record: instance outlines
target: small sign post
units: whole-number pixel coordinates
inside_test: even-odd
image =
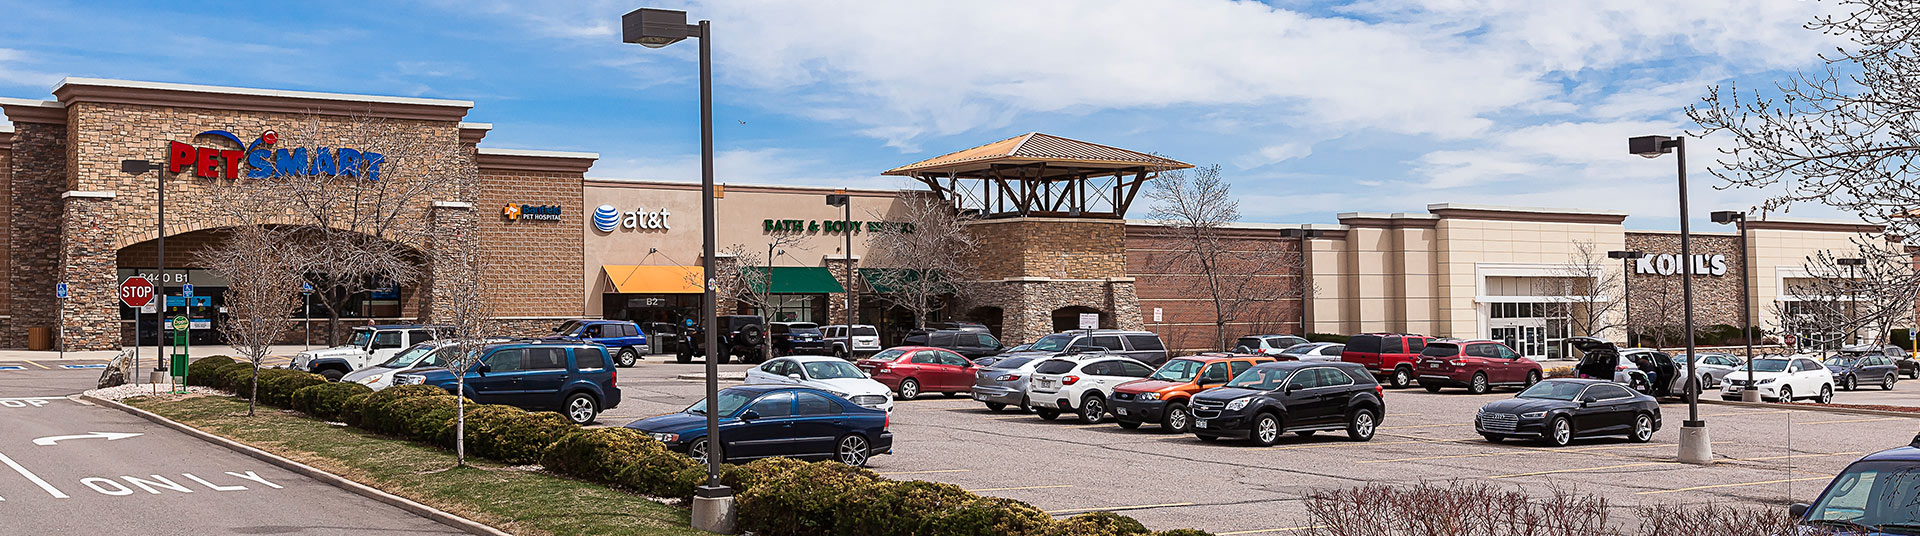
[[[60,327],[60,331],[56,341],[60,359],[64,359],[64,337],[65,333],[64,312],[64,303],[62,303],[58,312],[57,321]],[[64,282],[56,284],[55,293],[56,298],[63,301],[70,297],[68,284]]]
[[[1081,313],[1079,316],[1079,328],[1085,330],[1099,329],[1099,313]]]
[[[305,306],[302,312],[304,323],[303,331],[305,339],[304,345],[304,349],[311,350],[311,297],[314,290],[312,283],[303,281],[301,292],[305,300]]]
[[[184,377],[187,371],[188,361],[187,344],[190,321],[188,316],[182,315],[172,318],[171,327],[174,332],[173,343],[174,351],[171,355],[171,363],[176,393],[185,393]]]
[[[139,319],[139,313],[154,312],[156,320],[156,329],[160,329],[157,314],[158,308],[154,306],[154,285],[144,277],[136,275],[126,279],[119,287],[118,292],[123,304],[129,307],[141,308],[136,314],[136,339],[133,365],[127,374],[133,384],[138,385],[138,372],[140,368],[140,357],[138,333]]]
[[[190,337],[192,325],[194,294],[194,286],[190,283],[184,283],[182,287],[183,295],[184,316],[189,319],[189,326],[186,331],[189,335],[187,344],[190,344]],[[184,378],[185,371],[184,367],[180,369],[180,376]],[[185,351],[181,353],[189,353]]]

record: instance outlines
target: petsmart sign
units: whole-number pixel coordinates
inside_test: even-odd
[[[378,181],[385,157],[380,153],[349,148],[274,147],[279,141],[277,133],[271,130],[265,131],[249,143],[243,143],[237,135],[224,130],[208,130],[195,135],[194,140],[210,137],[230,143],[233,148],[217,148],[174,141],[169,143],[168,172],[177,173],[190,169],[196,177],[238,179],[243,161],[247,178],[280,178],[314,176],[339,176]]]

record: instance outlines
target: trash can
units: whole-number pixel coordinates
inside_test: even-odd
[[[29,327],[27,345],[29,350],[34,350],[39,351],[50,350],[53,348],[52,331],[52,327]]]

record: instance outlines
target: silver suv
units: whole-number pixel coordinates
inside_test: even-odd
[[[1103,330],[1071,330],[1045,336],[1028,345],[1021,351],[1002,354],[1001,358],[1024,356],[1054,356],[1081,353],[1087,347],[1103,348],[1108,354],[1132,358],[1153,367],[1157,367],[1169,359],[1168,352],[1157,334],[1147,331]]]

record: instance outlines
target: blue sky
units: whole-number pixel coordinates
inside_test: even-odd
[[[1434,201],[1631,210],[1633,228],[1676,228],[1672,160],[1647,161],[1624,154],[1624,137],[1687,129],[1682,109],[1716,83],[1758,88],[1790,71],[1818,66],[1816,54],[1839,44],[1799,26],[1830,5],[1795,0],[1691,1],[1663,3],[1422,0],[1341,2],[1186,0],[867,2],[823,0],[802,2],[660,2],[715,21],[717,173],[722,181],[865,187],[906,185],[880,170],[1034,130],[1154,153],[1197,164],[1220,164],[1241,198],[1247,221],[1332,223],[1337,212],[1418,212]],[[394,3],[35,2],[0,1],[0,97],[41,98],[64,76],[466,99],[477,102],[467,120],[495,123],[485,147],[594,151],[603,155],[591,177],[698,180],[697,84],[692,41],[658,50],[619,43],[618,20],[635,3],[441,1]],[[1692,145],[1696,224],[1709,210],[1753,207],[1766,192],[1717,190],[1707,170],[1716,139]],[[1788,216],[1837,217],[1808,206]]]

